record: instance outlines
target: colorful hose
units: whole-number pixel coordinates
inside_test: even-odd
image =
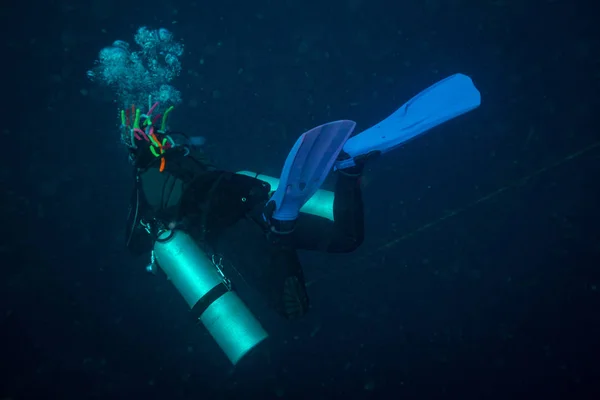
[[[166,130],[166,126],[167,118],[169,114],[174,108],[174,106],[171,106],[164,112],[161,124],[161,128],[159,132],[163,134]]]

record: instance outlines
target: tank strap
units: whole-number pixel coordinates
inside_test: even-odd
[[[197,303],[191,308],[191,312],[192,316],[197,321],[201,316],[212,303],[225,294],[230,290],[224,283],[220,283],[207,292],[203,297],[199,299]]]

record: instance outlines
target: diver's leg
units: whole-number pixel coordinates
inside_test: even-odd
[[[273,308],[281,315],[289,319],[300,317],[308,311],[309,303],[303,271],[298,255],[293,232],[286,228],[294,226],[294,221],[289,221],[289,224],[278,224],[274,226],[266,220],[263,213],[265,205],[260,205],[246,215],[249,219],[255,222],[266,239],[266,265],[254,268],[249,272],[252,283],[261,295],[265,297],[269,306]],[[278,232],[274,228],[285,228]]]
[[[293,319],[303,316],[308,311],[309,303],[302,267],[296,250],[292,242],[292,237],[288,234],[278,234],[271,231],[267,236],[269,252],[269,264],[260,272],[263,276],[258,280],[260,286],[259,290],[266,295],[269,303],[277,312],[286,318]]]
[[[334,197],[334,222],[324,218],[305,214],[300,214],[293,234],[294,244],[299,249],[323,251],[333,253],[339,253],[350,252],[356,249],[364,241],[364,210],[360,180],[364,163],[352,167],[337,171],[337,179]]]

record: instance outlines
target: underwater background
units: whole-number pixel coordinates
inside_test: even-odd
[[[2,25],[2,227],[0,241],[0,399],[132,399],[302,398],[487,399],[535,398],[597,399],[600,392],[599,342],[600,334],[600,134],[597,126],[600,86],[600,37],[592,2],[551,0],[433,0],[414,2],[385,0],[179,1],[120,2],[113,0],[49,1],[11,1],[0,9]],[[171,116],[176,129],[206,138],[205,150],[223,169],[257,171],[277,177],[289,150],[301,132],[333,119],[353,119],[359,132],[381,120],[422,89],[453,73],[469,74],[482,94],[482,107],[429,132],[367,166],[363,182],[366,218],[366,241],[355,253],[340,255],[301,252],[312,308],[304,320],[287,323],[260,305],[253,309],[271,335],[263,358],[233,367],[206,331],[191,320],[184,301],[168,281],[144,272],[148,258],[130,256],[124,245],[125,222],[133,178],[125,147],[119,141],[117,106],[109,93],[92,84],[86,75],[101,49],[118,39],[129,40],[139,26],[166,27],[185,43],[182,74],[173,81],[184,99]],[[240,288],[252,304],[252,288]]]

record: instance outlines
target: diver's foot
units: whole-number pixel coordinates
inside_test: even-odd
[[[284,235],[289,234],[293,232],[296,224],[296,219],[290,220],[278,220],[272,217],[275,210],[276,205],[274,201],[268,201],[263,209],[262,214],[262,219],[266,224],[270,232],[275,233],[280,235]]]
[[[367,162],[374,159],[379,157],[381,154],[381,152],[376,150],[365,154],[354,157],[354,165],[346,168],[338,169],[339,172],[345,175],[353,177],[357,177],[361,175]],[[338,158],[339,162],[346,160],[350,158],[350,156],[342,150]]]
[[[284,235],[292,233],[294,231],[296,224],[296,220],[284,221],[277,220],[271,217],[268,221],[270,228],[271,232],[276,233],[274,234]]]

